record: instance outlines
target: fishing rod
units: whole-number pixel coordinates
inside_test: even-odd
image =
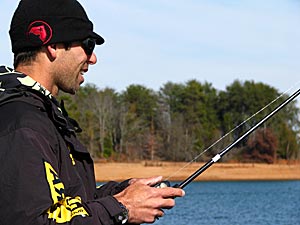
[[[245,132],[245,133],[218,153],[213,157],[206,163],[191,175],[179,184],[175,184],[173,187],[179,188],[183,189],[185,187],[201,174],[211,166],[218,161],[235,146],[241,141],[245,139],[248,136],[260,126],[272,117],[288,104],[296,98],[300,93],[300,89],[296,91],[289,97],[279,105],[270,113],[267,115],[256,124]],[[170,182],[168,181],[162,181],[162,182],[156,185],[156,187],[161,188],[166,187],[170,187]]]

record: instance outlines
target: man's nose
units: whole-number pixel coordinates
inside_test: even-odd
[[[95,53],[93,52],[91,56],[89,56],[87,60],[88,64],[93,65],[97,63],[97,57]]]

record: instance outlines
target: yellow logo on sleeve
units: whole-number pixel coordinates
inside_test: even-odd
[[[64,190],[64,186],[59,177],[57,173],[49,163],[45,161],[44,163],[45,167],[47,180],[49,185],[52,198],[54,204],[61,200],[65,198]]]
[[[56,221],[56,223],[63,223],[70,222],[72,218],[76,216],[80,216],[84,217],[89,216],[89,215],[82,205],[81,198],[77,196],[76,198],[67,197],[50,208],[47,213],[48,213],[48,218]]]
[[[48,218],[54,220],[58,223],[63,223],[70,222],[72,218],[76,216],[80,216],[85,217],[89,215],[83,206],[80,197],[78,196],[74,198],[70,197],[65,197],[65,190],[63,184],[58,176],[58,174],[49,163],[45,161],[44,163],[46,172],[46,175],[50,190],[52,199],[53,200],[53,204],[47,212],[48,214]]]

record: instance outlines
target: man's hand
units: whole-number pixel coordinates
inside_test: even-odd
[[[158,188],[152,187],[156,184],[162,181],[162,177],[161,176],[157,177],[141,179],[131,179],[130,184],[126,189],[114,196],[118,201],[125,205],[129,212],[129,223],[138,223],[136,224],[145,223],[154,223],[155,219],[164,215],[163,209],[169,209],[175,206],[175,197],[182,197],[185,193],[182,189],[169,187],[163,188]]]

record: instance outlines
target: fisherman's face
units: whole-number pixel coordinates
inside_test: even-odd
[[[59,70],[56,71],[55,80],[58,89],[63,91],[67,93],[74,94],[78,91],[80,86],[84,81],[84,75],[88,70],[90,65],[96,64],[97,60],[96,55],[92,52],[91,54],[87,54],[83,47],[81,42],[73,42],[67,50],[65,47],[61,48],[58,55],[60,63]]]

